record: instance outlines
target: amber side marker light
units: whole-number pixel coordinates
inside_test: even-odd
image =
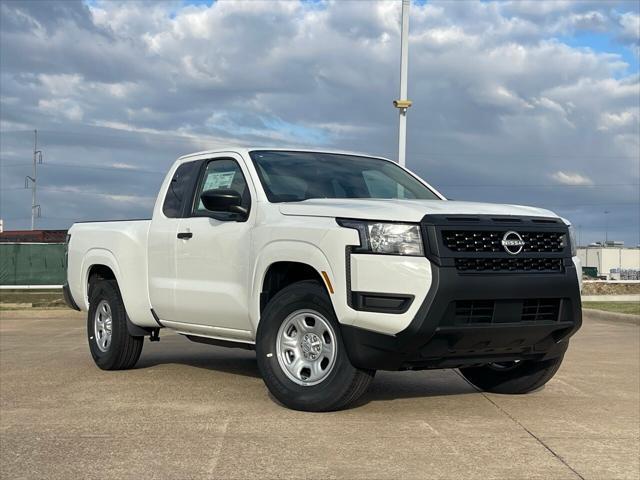
[[[327,287],[330,293],[333,294],[334,292],[334,290],[328,275],[326,272],[327,271],[321,271],[323,277],[325,281]]]

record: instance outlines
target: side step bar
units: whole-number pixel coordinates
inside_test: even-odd
[[[198,343],[209,344],[209,345],[226,347],[231,348],[238,348],[248,350],[255,350],[255,345],[250,343],[238,342],[207,337],[203,337],[194,335],[181,334],[186,336],[189,340]]]

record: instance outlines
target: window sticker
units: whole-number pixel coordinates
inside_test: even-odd
[[[209,172],[204,184],[203,191],[217,189],[230,189],[235,175],[236,171],[230,171],[226,172]]]

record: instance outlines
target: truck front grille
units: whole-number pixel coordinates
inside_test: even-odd
[[[440,266],[454,268],[461,274],[499,275],[512,273],[543,274],[562,274],[571,264],[571,250],[568,228],[561,219],[553,218],[526,216],[458,215],[426,215],[421,221],[426,254],[429,259]]]
[[[562,258],[546,258],[537,257],[533,258],[455,258],[455,266],[458,271],[471,273],[476,272],[543,272],[561,272],[563,267],[563,262]]]
[[[444,245],[450,250],[454,252],[468,253],[475,252],[493,252],[495,253],[504,252],[501,241],[503,237],[508,230],[501,231],[473,230],[442,230],[442,237]],[[524,253],[558,253],[564,250],[566,241],[565,234],[560,232],[548,231],[526,231],[519,232],[525,244],[522,251]]]

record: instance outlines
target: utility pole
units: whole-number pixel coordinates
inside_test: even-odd
[[[41,208],[39,204],[37,204],[36,190],[37,178],[37,165],[42,163],[42,151],[37,149],[37,130],[34,130],[34,139],[33,162],[33,177],[29,176],[25,176],[25,188],[29,188],[29,182],[31,182],[32,194],[31,219],[31,230],[35,230],[35,225],[36,213],[38,218],[41,216]]]
[[[609,223],[608,214],[611,213],[607,210],[604,211],[605,219],[605,247],[608,241],[608,231]]]
[[[401,166],[405,166],[406,162],[406,116],[408,108],[413,104],[407,98],[408,68],[408,37],[410,0],[402,0],[401,46],[400,90],[400,99],[393,102],[394,106],[399,109],[399,132],[398,155],[398,161]]]
[[[581,246],[582,244],[582,226],[580,225],[577,226],[578,234],[578,245],[576,246]]]

